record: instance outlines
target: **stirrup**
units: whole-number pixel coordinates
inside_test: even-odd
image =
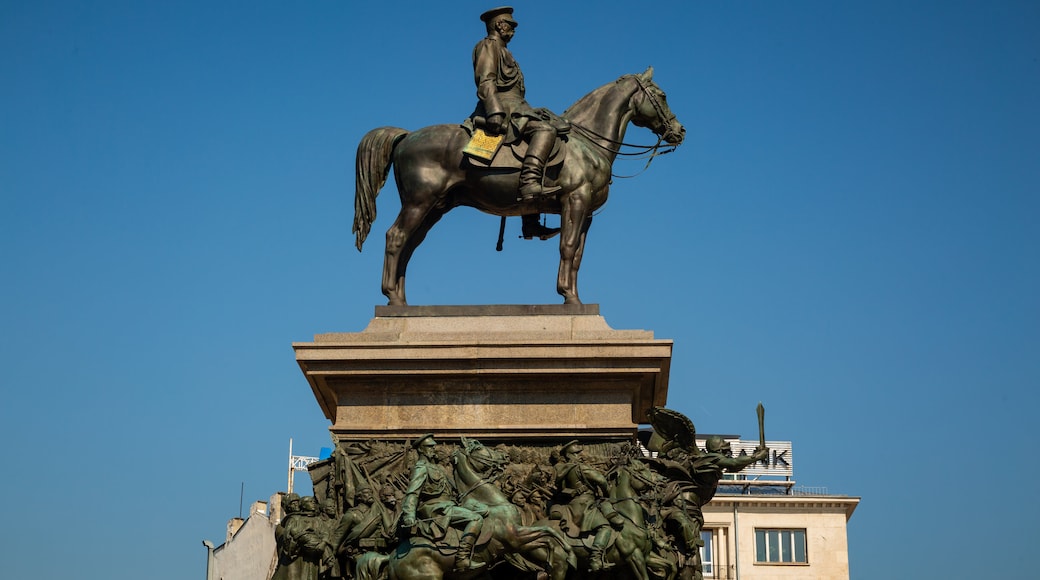
[[[524,224],[522,227],[522,235],[523,239],[528,240],[535,238],[545,241],[555,236],[560,232],[560,228],[550,227],[546,227],[539,222],[531,226]]]
[[[543,197],[559,192],[562,188],[558,186],[551,186],[547,187],[537,183],[526,185],[520,187],[517,202],[534,202]]]

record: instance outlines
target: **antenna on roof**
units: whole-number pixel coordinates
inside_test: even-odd
[[[287,493],[290,494],[294,491],[293,490],[294,474],[293,455],[292,451],[293,441],[290,437],[289,444],[289,455],[288,476]]]
[[[293,441],[290,437],[289,444],[289,454],[288,477],[287,493],[293,493],[294,475],[294,471],[306,471],[309,465],[319,460],[317,457],[303,456],[294,456],[292,451]]]

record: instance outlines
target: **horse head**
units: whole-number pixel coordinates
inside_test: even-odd
[[[664,91],[652,80],[653,70],[652,66],[640,74],[632,75],[641,90],[636,95],[637,100],[635,107],[632,123],[640,127],[648,128],[665,141],[673,146],[681,144],[685,136],[685,129],[670,109]]]
[[[454,452],[456,464],[465,468],[459,470],[465,479],[473,480],[478,479],[493,480],[501,473],[507,460],[501,452],[488,448],[478,441],[464,437],[462,439],[463,446]]]
[[[627,454],[622,454],[614,458],[609,475],[612,485],[611,493],[614,499],[621,499],[627,497],[633,497],[637,494],[647,493],[657,487],[657,480],[654,473],[649,466],[638,458]]]

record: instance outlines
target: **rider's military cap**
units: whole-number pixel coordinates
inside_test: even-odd
[[[497,17],[501,15],[506,15],[506,20],[512,24],[514,28],[518,26],[518,23],[512,18],[513,8],[509,6],[504,6],[491,9],[481,14],[480,19],[486,23],[490,23]]]
[[[570,451],[576,451],[576,449],[571,449],[581,445],[579,441],[575,439],[565,444],[560,448],[560,452],[564,454],[568,453]]]
[[[417,449],[423,446],[432,446],[436,445],[434,440],[434,436],[431,432],[431,434],[427,434],[421,437],[416,441],[412,445],[413,449]]]

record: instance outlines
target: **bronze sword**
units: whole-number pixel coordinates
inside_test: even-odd
[[[757,413],[759,430],[759,449],[766,449],[765,441],[764,428],[764,408],[763,403],[759,402],[756,409]]]

